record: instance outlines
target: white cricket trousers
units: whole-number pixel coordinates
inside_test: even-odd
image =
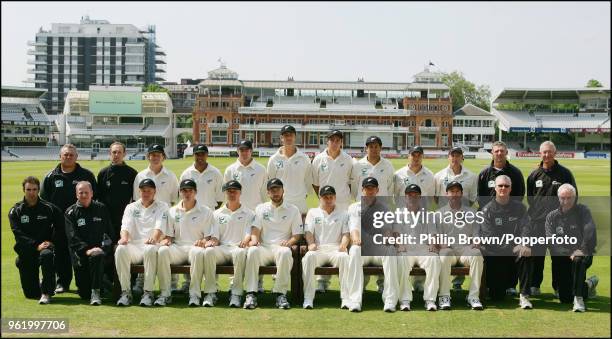
[[[174,243],[169,246],[160,246],[158,250],[157,263],[157,274],[161,295],[167,297],[171,296],[171,265],[180,265],[190,263],[190,275],[189,292],[190,296],[201,296],[201,284],[204,267],[204,248],[191,245],[179,245]]]
[[[204,276],[205,280],[204,287],[204,293],[217,293],[217,282],[216,267],[221,264],[232,263],[234,267],[234,273],[231,288],[231,294],[242,296],[243,292],[243,284],[245,267],[247,259],[247,249],[232,245],[221,245],[213,247],[209,247],[205,249],[204,257]]]
[[[279,293],[284,294],[289,290],[291,274],[290,276],[293,261],[291,248],[274,244],[262,244],[258,246],[253,246],[248,248],[245,269],[245,283],[247,292],[257,292],[258,289],[259,267],[274,264],[277,266],[276,277],[272,291],[274,293]]]
[[[409,251],[400,256],[397,257],[399,274],[400,279],[399,280],[399,299],[402,301],[412,301],[412,285],[410,282],[410,274],[413,267],[417,266],[425,270],[426,275],[424,283],[423,298],[425,300],[435,301],[438,292],[440,271],[441,267],[440,257],[436,254],[432,253],[431,255],[422,255],[423,251]]]
[[[115,264],[122,291],[131,291],[130,280],[130,273],[131,264],[144,264],[144,291],[153,291],[154,287],[155,279],[157,272],[157,254],[159,245],[129,243],[125,245],[118,245],[115,251]]]
[[[398,301],[398,292],[399,288],[397,256],[361,256],[361,246],[355,245],[351,245],[349,252],[349,260],[347,280],[348,280],[347,288],[349,293],[348,298],[349,302],[361,305],[362,301],[362,296],[364,285],[364,276],[362,267],[367,266],[382,266],[384,275],[384,289],[382,295],[383,303],[396,305]]]
[[[471,280],[468,294],[468,298],[478,298],[481,282],[481,278],[483,271],[484,259],[479,250],[469,247],[460,247],[456,248],[444,248],[440,250],[439,256],[441,263],[439,288],[439,296],[450,296],[451,278],[451,267],[459,263],[464,266],[469,266],[469,273]]]
[[[349,256],[347,252],[340,252],[338,245],[324,245],[313,251],[308,251],[302,259],[302,266],[303,272],[302,276],[304,284],[304,300],[313,300],[315,296],[316,286],[316,280],[314,272],[316,267],[330,264],[334,267],[338,267],[339,271],[340,291],[340,296],[343,300],[348,297],[347,283],[346,279],[348,271],[348,266]]]

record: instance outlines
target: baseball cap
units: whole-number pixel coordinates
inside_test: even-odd
[[[148,187],[156,188],[156,184],[155,183],[152,179],[146,178],[142,180],[141,180],[138,187],[141,188],[149,186]]]
[[[450,181],[446,186],[446,191],[453,187],[457,187],[463,191],[463,189],[462,184],[458,181]]]
[[[362,187],[368,187],[372,186],[377,187],[379,186],[379,184],[376,178],[372,177],[368,177],[364,179],[362,183]]]
[[[343,139],[343,133],[339,130],[335,129],[331,131],[327,134],[327,137],[328,139],[332,137],[333,136],[337,136]]]
[[[222,186],[222,191],[225,191],[231,189],[235,189],[240,190],[242,189],[242,185],[237,181],[235,180],[231,180],[227,182]]]
[[[382,146],[382,140],[377,136],[371,136],[367,138],[365,144],[366,146],[370,144],[375,142]]]
[[[179,189],[181,190],[185,188],[197,189],[197,185],[195,181],[191,179],[184,179],[180,182]]]
[[[193,154],[202,153],[207,153],[209,152],[207,146],[203,144],[197,144],[193,149]]]
[[[413,146],[415,147],[411,148],[410,153],[411,154],[415,152],[420,152],[422,155],[424,152],[424,151],[422,147],[420,146]]]
[[[253,149],[252,142],[249,140],[241,140],[238,146],[238,149]]]
[[[158,144],[154,144],[150,145],[147,151],[147,155],[154,152],[159,152],[163,154],[165,157],[165,153],[164,148],[162,145]]]
[[[454,147],[449,151],[449,155],[450,154],[457,152],[461,154],[463,154],[463,149],[460,147]]]
[[[275,187],[283,187],[283,183],[280,179],[276,178],[271,178],[273,179],[268,180],[267,184],[267,188],[268,190]]]
[[[294,127],[290,125],[284,125],[281,129],[280,134],[281,132],[281,135],[285,133],[296,133],[296,131]]]
[[[326,185],[322,187],[319,192],[319,195],[322,196],[331,194],[336,195],[336,191],[335,191],[334,187],[333,187],[329,185]]]
[[[418,185],[414,184],[411,184],[407,186],[405,190],[405,194],[412,193],[410,192],[415,192],[421,194],[421,189]]]

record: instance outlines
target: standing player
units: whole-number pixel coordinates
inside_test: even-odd
[[[578,194],[578,189],[572,172],[567,168],[563,166],[555,159],[556,153],[556,149],[555,144],[549,141],[545,141],[540,145],[541,161],[538,167],[529,176],[527,180],[527,195],[529,206],[528,213],[531,219],[533,235],[542,238],[545,234],[545,228],[544,226],[547,214],[559,207],[559,202],[556,198],[558,188],[563,184],[567,183],[573,186]],[[544,265],[546,254],[546,245],[537,245],[533,247],[534,263],[534,274],[533,272],[531,295],[540,295],[540,288],[543,278]],[[558,283],[556,280],[556,263],[552,262],[552,286],[555,291],[555,295],[558,295]]]
[[[460,147],[455,147],[450,150],[448,155],[449,165],[434,175],[436,191],[435,195],[439,206],[443,206],[447,203],[446,194],[446,186],[452,181],[458,181],[463,186],[463,199],[467,200],[467,203],[470,207],[477,199],[477,176],[463,165],[464,158],[463,151]]]
[[[347,249],[349,242],[348,213],[343,209],[338,208],[335,203],[336,199],[336,192],[333,186],[325,185],[320,190],[320,207],[310,209],[306,217],[305,226],[305,237],[308,244],[308,251],[302,259],[304,290],[304,299],[303,308],[310,309],[314,307],[313,302],[315,295],[315,277],[314,273],[315,267],[329,264],[339,268],[340,294],[342,300],[346,300],[349,294],[347,289],[348,257]]]
[[[120,237],[115,252],[115,264],[121,288],[121,296],[116,305],[126,306],[131,304],[132,295],[130,287],[130,270],[131,264],[144,263],[144,291],[140,304],[142,306],[151,306],[153,302],[153,291],[157,266],[157,254],[160,240],[163,234],[160,230],[167,219],[168,205],[164,202],[155,199],[156,193],[156,185],[154,180],[146,178],[139,182],[140,198],[126,207],[123,218]]]
[[[197,197],[198,203],[204,205],[213,210],[222,204],[223,198],[223,194],[221,189],[223,182],[223,177],[220,171],[214,166],[207,162],[208,156],[208,149],[206,145],[202,144],[198,144],[193,148],[194,160],[195,158],[194,164],[185,170],[181,175],[180,180],[191,179],[196,182],[198,188],[197,191]]]
[[[76,147],[71,144],[64,144],[60,150],[60,164],[46,175],[43,182],[40,193],[41,198],[54,204],[63,212],[70,206],[76,202],[75,190],[76,184],[80,181],[88,181],[92,186],[95,199],[97,197],[96,180],[92,172],[82,167],[77,163],[78,155]],[[62,229],[56,229],[54,242],[55,248],[55,269],[58,276],[57,286],[55,292],[60,293],[68,291],[72,278],[72,267],[65,230],[63,228],[64,222],[60,225],[58,224]]]
[[[433,172],[423,165],[424,151],[421,146],[415,146],[410,151],[410,155],[408,164],[398,170],[394,174],[394,196],[403,196],[407,186],[411,184],[417,184],[422,190],[422,199],[427,198],[428,200],[433,198],[435,194],[435,182]]]
[[[65,227],[71,253],[78,293],[82,300],[90,299],[90,304],[96,306],[101,304],[101,291],[106,253],[112,252],[112,243],[111,239],[116,237],[111,222],[109,213],[105,205],[97,201],[92,201],[93,191],[89,182],[83,180],[77,184],[76,189],[77,202],[66,210],[65,217]]]
[[[238,181],[241,185],[240,202],[243,207],[254,210],[258,204],[262,203],[267,200],[266,186],[267,178],[266,168],[255,160],[252,156],[253,149],[251,140],[241,140],[238,146],[238,159],[232,164],[227,167],[224,174],[224,182],[226,183],[232,180]]]
[[[38,194],[40,186],[39,180],[32,176],[23,179],[22,186],[24,194],[23,200],[15,204],[9,212],[9,220],[15,239],[14,249],[17,254],[16,265],[18,269],[23,292],[26,298],[40,298],[39,304],[48,304],[55,288],[55,272],[53,267],[54,255],[53,233],[58,229],[64,229],[64,217],[62,212],[54,205],[39,198]],[[42,283],[39,279],[39,267],[42,273]]]
[[[300,151],[295,145],[296,131],[294,127],[290,125],[286,125],[281,128],[281,140],[283,144],[275,154],[271,156],[268,162],[267,169],[268,179],[278,178],[283,182],[286,188],[285,194],[283,198],[285,201],[298,207],[303,219],[307,211],[307,206],[306,199],[312,183],[311,164],[309,157]]]
[[[171,303],[171,289],[170,285],[171,275],[171,265],[190,263],[189,306],[198,306],[201,295],[201,285],[202,277],[205,271],[204,265],[205,247],[210,247],[216,244],[218,236],[214,223],[212,212],[208,207],[198,202],[196,198],[197,192],[197,183],[191,179],[183,179],[180,183],[180,193],[182,200],[168,210],[166,224],[158,228],[166,236],[161,241],[157,256],[157,274],[161,293],[153,305],[164,306]]]
[[[287,309],[291,307],[285,295],[289,288],[290,274],[293,262],[291,247],[299,241],[303,232],[302,221],[298,207],[284,200],[283,182],[276,177],[267,181],[267,189],[270,201],[257,206],[253,223],[251,229],[251,237],[247,254],[245,273],[247,295],[244,305],[244,309],[253,309],[257,307],[257,300],[255,294],[258,287],[258,275],[259,267],[274,263],[277,268],[276,279],[272,292],[276,294],[276,308]]]
[[[229,305],[231,307],[241,307],[241,298],[243,294],[243,283],[247,252],[246,248],[250,240],[251,227],[254,219],[254,212],[242,205],[241,200],[242,185],[237,180],[232,180],[225,183],[222,187],[228,201],[214,212],[215,225],[219,233],[219,245],[207,248],[204,259],[205,269],[205,285],[204,292],[208,294],[203,306],[213,306],[216,301],[217,278],[215,274],[217,264],[232,263],[234,268],[234,274],[232,278],[230,291],[231,295]]]

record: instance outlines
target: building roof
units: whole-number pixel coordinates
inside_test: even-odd
[[[494,115],[489,112],[474,105],[469,103],[467,103],[462,107],[454,112],[453,113],[454,116],[487,116],[491,117]]]
[[[610,131],[610,120],[607,113],[571,113],[567,114],[555,113],[531,113],[524,111],[502,111],[493,109],[493,114],[499,118],[499,125],[502,130],[531,128],[535,129],[539,128],[568,129],[601,129]]]
[[[580,88],[504,88],[495,98],[492,102],[509,101],[516,101],[532,99],[541,100],[578,100],[580,94],[591,93],[601,93],[610,94],[610,88],[590,88],[582,87]]]
[[[5,86],[1,86],[1,97],[9,97],[32,98],[38,98],[48,91],[46,89],[29,87]]]
[[[385,83],[381,82],[362,82],[356,81],[352,82],[332,81],[289,81],[267,80],[226,80],[206,79],[199,84],[204,87],[221,86],[230,86],[269,89],[284,89],[288,88],[295,89],[349,90],[389,91],[435,90],[449,90],[449,87],[441,83],[397,83],[389,82]]]

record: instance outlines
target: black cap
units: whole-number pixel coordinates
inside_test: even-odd
[[[463,149],[460,147],[454,147],[449,151],[449,155],[450,154],[457,152],[461,154],[463,154]]]
[[[222,185],[222,191],[225,191],[231,189],[235,189],[240,190],[242,189],[242,185],[238,181],[234,180],[231,180]]]
[[[281,132],[281,135],[288,132],[296,134],[296,131],[294,127],[290,125],[284,125],[281,129],[280,134]]]
[[[147,151],[147,155],[154,152],[159,152],[163,154],[165,157],[165,153],[164,148],[162,145],[158,144],[154,144],[150,145]]]
[[[149,186],[148,187],[156,188],[156,184],[155,183],[152,179],[148,178],[144,178],[146,179],[141,180],[138,187],[141,188]]]
[[[271,178],[273,179],[268,180],[267,184],[267,188],[268,190],[275,187],[283,187],[283,183],[280,179],[276,178]]]
[[[322,196],[331,194],[336,195],[336,191],[335,191],[334,187],[333,187],[329,185],[326,185],[322,187],[319,192],[319,195]]]
[[[180,182],[179,189],[181,190],[185,188],[197,189],[197,185],[195,181],[192,179],[184,179]]]
[[[252,142],[249,140],[241,140],[238,146],[238,149],[245,149],[243,148],[249,149],[253,149]]]
[[[203,144],[198,144],[193,147],[193,154],[201,153],[205,153],[207,154],[209,152],[207,146]]]
[[[420,146],[415,146],[411,148],[410,153],[411,154],[415,152],[421,152],[419,153],[424,154],[424,151],[422,147]]]
[[[382,146],[382,140],[377,136],[371,136],[367,138],[365,144],[366,146],[370,144],[375,142]]]
[[[343,139],[343,133],[339,130],[335,129],[331,131],[327,134],[327,137],[328,139],[332,137],[333,136],[337,136]]]
[[[379,185],[379,184],[376,178],[372,177],[366,177],[362,182],[362,187],[366,187],[373,186],[378,187]]]
[[[446,186],[446,191],[453,187],[457,187],[463,191],[463,189],[462,184],[458,181],[450,181]]]
[[[410,192],[415,192],[421,194],[421,189],[418,185],[414,184],[411,184],[407,186],[405,190],[405,194],[412,193]]]

